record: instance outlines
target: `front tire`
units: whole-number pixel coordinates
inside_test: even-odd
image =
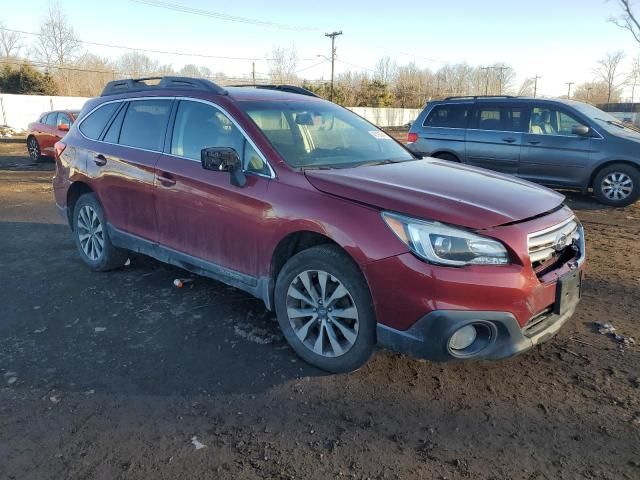
[[[86,193],[79,198],[74,208],[73,219],[73,229],[76,246],[81,258],[88,267],[95,271],[108,271],[122,266],[127,258],[127,251],[114,247],[108,235],[106,218],[103,209],[94,193]]]
[[[593,187],[594,194],[601,203],[615,207],[624,207],[632,204],[640,197],[640,173],[637,168],[630,165],[620,163],[610,165],[602,169],[596,176],[594,180]]]
[[[370,293],[364,277],[358,267],[348,255],[335,245],[321,245],[300,252],[287,261],[277,278],[275,289],[275,305],[278,321],[285,338],[298,355],[307,362],[324,370],[336,373],[348,372],[358,369],[369,359],[375,344],[376,321]]]
[[[27,140],[27,147],[30,159],[34,162],[38,162],[42,159],[41,150],[39,144],[36,138],[31,135]]]

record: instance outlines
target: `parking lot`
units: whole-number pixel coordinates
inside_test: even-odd
[[[636,251],[640,230],[640,205],[614,211],[573,193],[567,198],[585,226],[588,245],[588,270],[579,311],[554,340],[508,361],[435,364],[381,351],[362,369],[350,375],[329,375],[303,364],[282,339],[273,315],[248,294],[202,277],[181,289],[173,287],[173,279],[192,275],[142,256],[132,255],[130,265],[111,273],[91,273],[78,258],[70,233],[56,213],[51,190],[52,160],[34,164],[27,158],[23,139],[1,139],[0,148],[0,478],[18,479],[71,478],[103,479],[164,478],[306,478],[639,479],[640,472],[640,257]],[[607,322],[638,343],[625,345],[597,331],[595,322]]]

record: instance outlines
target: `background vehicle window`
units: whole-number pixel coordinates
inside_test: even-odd
[[[63,124],[68,125],[66,126],[71,126],[71,120],[68,114],[64,113],[59,113],[57,117],[56,125],[58,128]]]
[[[546,135],[575,136],[572,129],[576,126],[583,126],[584,124],[567,113],[551,108],[535,107],[532,111],[529,132],[533,134]]]
[[[231,120],[214,107],[210,105],[198,102],[182,101],[178,107],[173,132],[171,146],[171,154],[200,161],[201,155],[201,150],[208,147],[233,147],[241,158],[243,154],[244,137]]]
[[[140,100],[138,101],[131,101],[128,107],[123,121],[120,135],[119,144],[139,148],[156,151],[161,151],[164,143],[164,135],[171,107],[171,100]]]
[[[474,122],[478,130],[523,132],[523,118],[524,114],[522,108],[508,107],[483,107],[476,110]]]
[[[111,123],[103,139],[105,142],[117,144],[119,140],[120,133],[122,124],[126,110],[127,105],[125,104],[120,110],[114,119]]]
[[[58,118],[58,114],[57,112],[53,112],[48,114],[45,120],[45,123],[50,126],[56,126],[57,116]]]
[[[466,105],[442,105],[434,107],[425,121],[424,126],[429,127],[460,128],[467,128],[468,108]]]
[[[89,139],[97,140],[102,132],[111,116],[119,105],[118,103],[111,103],[102,106],[97,109],[82,121],[79,127],[80,131]]]

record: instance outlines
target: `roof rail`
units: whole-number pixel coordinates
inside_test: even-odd
[[[223,95],[227,94],[225,89],[207,79],[175,76],[166,76],[162,77],[150,77],[134,79],[126,79],[111,81],[104,88],[100,96],[114,95],[124,93],[162,89],[198,90]]]
[[[318,95],[311,91],[302,87],[297,86],[293,85],[282,85],[260,84],[245,84],[241,85],[231,85],[234,87],[249,87],[253,88],[262,89],[277,90],[285,92],[292,93],[309,96],[318,97]]]
[[[479,96],[454,96],[446,97],[444,100],[448,101],[449,100],[473,99],[474,100],[478,99],[491,98],[517,98],[517,97],[509,95],[481,95]]]

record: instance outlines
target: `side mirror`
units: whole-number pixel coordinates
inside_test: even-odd
[[[590,128],[586,126],[582,125],[574,125],[572,128],[572,134],[574,135],[583,136],[587,136],[590,132]]]
[[[231,182],[234,186],[243,187],[246,183],[246,177],[242,169],[241,161],[235,149],[227,147],[209,147],[201,150],[201,159],[202,167],[207,170],[223,172],[229,172]]]
[[[69,131],[70,128],[68,124],[61,124],[56,128],[61,131]]]

